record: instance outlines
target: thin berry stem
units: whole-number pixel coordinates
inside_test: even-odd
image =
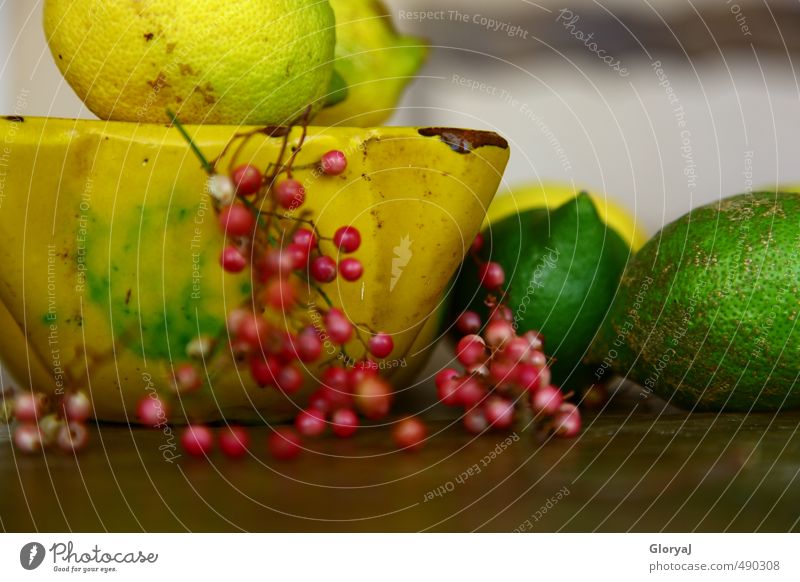
[[[213,175],[215,172],[215,166],[209,162],[187,131],[182,123],[171,109],[167,109],[166,112],[172,123],[188,143],[191,149],[199,159],[204,170],[209,176]]]

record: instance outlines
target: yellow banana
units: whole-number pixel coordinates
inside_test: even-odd
[[[186,347],[196,336],[224,334],[226,314],[250,296],[250,275],[226,275],[217,263],[223,240],[206,191],[207,177],[177,129],[159,125],[32,118],[0,118],[0,256],[4,264],[0,287],[0,349],[3,360],[19,381],[47,393],[79,388],[90,390],[97,418],[135,422],[135,402],[154,390],[168,395],[172,366],[187,361]],[[340,226],[351,223],[362,232],[363,244],[356,254],[366,269],[359,283],[333,282],[325,288],[327,295],[355,321],[394,334],[395,346],[387,373],[401,384],[423,365],[437,333],[436,317],[445,287],[477,231],[497,188],[509,154],[505,140],[491,133],[427,128],[309,128],[307,140],[297,156],[295,177],[306,184],[308,207],[320,232],[328,237]],[[237,369],[224,347],[202,368],[207,377],[203,390],[173,402],[174,421],[275,419],[290,416],[296,405],[273,390],[258,389],[245,369]],[[233,147],[217,167],[228,168],[232,157],[264,167],[277,159],[282,140],[259,134],[235,154]],[[187,126],[187,130],[203,152],[213,159],[241,128],[222,126]],[[345,151],[349,163],[345,173],[336,177],[320,175],[315,164],[331,148]],[[360,343],[347,346],[351,358],[364,355]],[[294,129],[288,141],[297,144],[301,129]]]

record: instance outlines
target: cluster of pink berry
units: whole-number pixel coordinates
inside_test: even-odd
[[[302,207],[306,200],[306,192],[302,183],[290,177],[279,180],[266,176],[255,166],[248,164],[235,168],[230,177],[216,174],[211,178],[211,193],[220,204],[219,223],[228,239],[236,242],[227,245],[221,252],[220,263],[226,272],[241,273],[251,262],[257,274],[267,285],[265,298],[272,307],[285,311],[291,309],[295,304],[297,292],[288,281],[294,271],[309,272],[316,282],[331,283],[339,274],[347,281],[357,281],[363,273],[363,266],[357,259],[349,257],[337,262],[320,250],[319,239],[311,221],[278,214],[278,210],[293,212]],[[273,217],[279,222],[283,219],[297,224],[308,223],[312,228],[295,228],[288,243],[281,248],[259,241],[259,232],[266,234],[271,230]],[[337,230],[332,240],[337,249],[343,254],[354,253],[362,245],[359,231],[351,226],[343,226]],[[319,165],[324,174],[335,176],[346,171],[347,159],[343,152],[334,149],[323,156]],[[269,198],[268,210],[260,206],[263,194]],[[278,230],[275,234],[285,238],[287,230]]]
[[[564,438],[575,437],[581,430],[581,417],[578,409],[574,404],[567,402],[560,389],[552,385],[548,360],[543,351],[544,339],[538,332],[530,331],[517,335],[511,310],[491,294],[486,301],[489,312],[485,325],[478,313],[471,311],[462,312],[456,322],[456,328],[462,336],[456,347],[455,356],[464,369],[463,373],[450,367],[440,371],[435,378],[439,400],[448,406],[458,406],[464,408],[463,423],[468,432],[479,434],[490,428],[507,430],[520,418],[531,420],[535,426]],[[482,235],[478,235],[472,245],[471,255],[478,262],[481,284],[489,293],[503,296],[502,288],[505,283],[505,274],[501,265],[494,262],[482,262],[478,255],[484,243]]]
[[[302,285],[328,300],[319,285],[332,282],[340,275],[346,282],[358,281],[364,272],[360,260],[347,256],[338,262],[322,251],[320,240],[330,241],[339,255],[351,255],[361,247],[361,233],[350,224],[338,228],[331,239],[322,237],[311,219],[301,211],[307,197],[303,184],[292,177],[291,161],[269,176],[250,164],[235,167],[227,177],[210,171],[210,192],[215,201],[221,229],[227,239],[219,261],[227,273],[240,273],[250,266],[253,280],[253,297],[246,307],[237,308],[228,315],[227,338],[236,360],[247,366],[254,383],[263,388],[276,390],[290,397],[304,386],[303,365],[320,363],[325,341],[335,346],[342,361],[348,361],[344,346],[355,339],[362,343],[369,357],[388,358],[395,346],[390,334],[372,331],[366,341],[343,311],[332,306],[302,305]],[[359,412],[369,420],[379,420],[389,413],[393,390],[378,374],[377,362],[366,359],[349,368],[331,363],[324,365],[319,388],[310,396],[308,405],[297,414],[293,427],[274,428],[268,439],[268,449],[276,459],[293,459],[302,449],[302,438],[318,437],[329,429],[340,438],[349,438],[359,429]],[[215,435],[209,427],[193,423],[183,431],[181,441],[187,454],[204,458],[215,448]],[[238,426],[228,426],[219,433],[219,449],[232,459],[245,455],[249,446],[248,432]],[[192,364],[184,363],[175,368],[172,384],[178,394],[188,394],[203,388],[201,372]],[[139,404],[138,415],[141,423],[155,427],[163,424],[167,403],[146,396]],[[322,156],[317,166],[322,175],[337,176],[347,170],[346,154],[335,149]],[[204,360],[218,342],[210,338],[198,338],[187,351]],[[288,322],[312,321],[290,330]],[[399,439],[411,448],[419,442]]]
[[[45,394],[27,391],[20,391],[13,396],[12,413],[17,422],[13,432],[13,440],[17,449],[25,453],[32,453],[53,445],[66,452],[80,451],[87,445],[89,438],[86,422],[91,417],[92,407],[89,398],[83,391],[71,392],[59,398],[56,406],[50,406],[50,400]]]
[[[358,413],[369,420],[381,420],[389,414],[393,395],[393,390],[389,383],[378,375],[376,365],[365,360],[348,369],[338,366],[327,367],[321,379],[320,386],[310,397],[308,406],[297,415],[293,427],[272,427],[267,440],[267,449],[274,458],[280,460],[290,460],[299,455],[303,448],[303,438],[321,437],[329,429],[338,438],[351,438],[360,426]],[[250,434],[245,428],[235,425],[229,425],[219,429],[217,437],[210,427],[194,423],[185,428],[181,435],[181,445],[187,454],[194,457],[206,457],[213,453],[218,441],[219,449],[228,458],[240,458],[247,454],[250,448]],[[419,450],[427,436],[427,428],[418,418],[407,418],[396,424],[392,435],[395,442],[400,449]],[[145,425],[156,427],[163,426],[165,414],[168,414],[167,403],[149,396],[141,401],[137,411],[139,419]]]

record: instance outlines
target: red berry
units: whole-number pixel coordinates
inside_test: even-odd
[[[460,405],[466,409],[470,409],[480,404],[486,397],[487,391],[483,383],[477,377],[469,376],[462,379],[459,383],[457,390],[457,398]]]
[[[239,166],[233,171],[231,178],[239,194],[243,196],[249,196],[254,194],[261,188],[263,177],[259,169],[252,165],[247,164]]]
[[[333,366],[326,369],[322,376],[322,384],[320,391],[331,409],[335,409],[352,406],[353,401],[352,394],[354,387],[350,385],[351,375],[345,369]]]
[[[169,407],[154,393],[150,393],[149,395],[142,398],[137,405],[137,416],[141,424],[150,427],[157,428],[167,424],[169,413]]]
[[[338,150],[331,150],[322,156],[321,161],[321,166],[325,174],[332,175],[339,175],[343,173],[347,166],[347,159],[344,153]]]
[[[329,283],[335,280],[337,272],[337,267],[335,261],[330,257],[322,255],[315,258],[311,263],[311,276],[317,281],[323,283]]]
[[[84,422],[90,418],[92,411],[92,406],[89,397],[82,391],[68,393],[63,399],[64,415],[70,421]]]
[[[427,437],[427,429],[424,423],[417,418],[411,417],[400,421],[393,429],[392,435],[396,445],[401,448],[408,451],[415,451],[420,449],[424,444]]]
[[[333,433],[338,437],[343,438],[348,438],[355,434],[359,425],[358,417],[354,411],[346,408],[342,408],[334,412],[331,419],[332,429]]]
[[[499,319],[494,319],[488,323],[483,333],[483,337],[488,345],[493,348],[501,348],[515,337],[515,333],[512,324],[507,321]]]
[[[339,263],[339,272],[346,281],[353,282],[358,280],[363,275],[363,265],[358,259],[352,258],[346,258]]]
[[[243,457],[248,451],[250,440],[249,433],[242,427],[232,425],[222,429],[219,435],[219,441],[220,449],[225,456],[234,459]]]
[[[451,378],[437,385],[437,394],[439,401],[448,406],[456,406],[461,404],[460,399],[459,390],[462,383],[456,378]]]
[[[287,365],[280,370],[277,375],[277,388],[287,394],[294,394],[302,388],[304,379],[302,374],[295,366]]]
[[[254,349],[258,349],[266,340],[268,332],[268,324],[262,316],[252,313],[246,313],[238,322],[235,332],[237,338],[250,346]]]
[[[510,401],[500,397],[493,396],[487,400],[483,407],[484,413],[489,424],[494,428],[503,430],[511,427],[514,419],[514,403]]]
[[[533,331],[529,331],[524,333],[522,337],[524,339],[528,342],[532,350],[541,350],[544,344],[543,337],[539,332]]]
[[[463,423],[466,430],[473,434],[480,434],[487,430],[489,423],[483,410],[479,408],[474,408],[468,411],[467,411],[463,418]]]
[[[496,320],[501,320],[513,323],[514,319],[513,313],[509,307],[505,305],[498,305],[491,313],[489,317],[489,321]]]
[[[456,327],[459,332],[464,335],[475,334],[480,330],[482,323],[479,314],[473,311],[464,311],[456,321]]]
[[[562,438],[572,438],[578,435],[581,429],[581,417],[578,408],[572,404],[568,403],[563,403],[559,411],[555,416],[553,420],[553,424],[555,436]]]
[[[247,265],[247,260],[241,252],[235,246],[227,246],[222,250],[220,257],[220,264],[225,271],[229,273],[238,273],[244,270]]]
[[[513,337],[509,342],[504,345],[502,352],[502,357],[511,363],[518,364],[522,362],[529,354],[531,350],[529,343],[524,338],[518,337]]]
[[[283,208],[291,210],[298,208],[304,204],[305,200],[305,189],[299,181],[291,179],[285,179],[278,183],[275,189],[275,193],[277,201]]]
[[[298,359],[304,363],[309,363],[317,361],[321,356],[323,347],[322,342],[314,329],[309,329],[303,331],[297,338],[294,345]]]
[[[292,362],[298,359],[295,345],[296,337],[291,334],[288,330],[283,330],[274,334],[271,339],[270,352],[277,356],[284,364]]]
[[[297,243],[292,243],[287,245],[284,251],[291,260],[292,269],[304,269],[308,263],[310,256],[308,251],[304,246]]]
[[[454,379],[459,375],[458,371],[452,368],[444,368],[437,373],[435,377],[435,384],[437,388],[440,388],[448,382]]]
[[[319,388],[312,393],[309,397],[308,403],[310,408],[316,409],[325,414],[329,413],[331,410],[331,406],[326,396],[324,388]]]
[[[201,375],[193,365],[189,364],[181,364],[176,369],[174,373],[173,385],[176,391],[182,394],[195,392],[201,388],[203,383]]]
[[[295,268],[295,260],[290,253],[284,250],[274,249],[270,249],[264,253],[263,257],[259,263],[259,267],[264,280],[272,277],[287,278]]]
[[[326,386],[339,391],[348,391],[348,372],[343,368],[336,366],[333,366],[326,368],[322,375],[321,382]]]
[[[340,390],[326,386],[321,386],[320,391],[322,396],[325,400],[329,409],[332,410],[336,410],[342,408],[349,408],[353,406],[353,397],[349,389]]]
[[[484,340],[479,336],[474,334],[463,337],[458,343],[456,349],[456,355],[459,361],[465,366],[472,366],[481,362],[486,356],[486,348]]]
[[[544,386],[547,386],[550,382],[550,375],[548,367],[542,368],[528,364],[517,365],[516,380],[517,385],[524,390],[535,392]]]
[[[316,237],[313,231],[303,228],[299,228],[293,236],[293,242],[306,249],[309,255],[316,246]]]
[[[479,271],[479,275],[482,285],[489,290],[497,290],[505,283],[505,274],[501,264],[494,262],[488,262],[481,265]]]
[[[219,218],[219,222],[223,232],[230,237],[239,237],[248,236],[252,234],[255,228],[256,220],[251,211],[242,204],[234,204],[224,208],[220,213]]]
[[[496,386],[505,386],[514,383],[517,378],[517,367],[511,362],[507,360],[494,358],[490,363],[488,367],[489,375],[492,383]]]
[[[394,347],[393,339],[390,335],[382,332],[380,332],[369,339],[368,346],[370,353],[377,358],[385,358],[390,355]]]
[[[264,291],[264,298],[266,303],[276,311],[285,313],[290,311],[297,305],[297,289],[292,281],[285,279],[274,279],[268,283]]]
[[[282,368],[282,364],[277,357],[271,355],[264,357],[259,354],[253,356],[250,360],[250,369],[251,375],[258,386],[262,387],[273,386],[277,386],[277,381],[278,375]]]
[[[546,356],[543,352],[536,350],[531,350],[528,354],[525,360],[528,363],[540,368],[544,368],[547,364],[548,360]]]
[[[204,457],[210,454],[213,449],[214,443],[214,439],[213,434],[208,427],[201,425],[190,425],[185,428],[181,436],[181,443],[184,450],[188,455],[195,457]]]
[[[561,391],[556,387],[549,385],[540,388],[533,393],[531,397],[531,406],[534,411],[549,416],[555,415],[559,411],[563,401],[563,397]]]
[[[25,422],[15,427],[13,435],[15,447],[24,453],[32,453],[41,449],[43,444],[42,436],[37,426],[32,423]]]
[[[348,386],[351,392],[355,390],[356,386],[367,376],[377,376],[379,372],[378,364],[376,362],[369,360],[361,360],[355,364],[353,368],[348,371]]]
[[[59,429],[56,438],[56,444],[62,451],[69,452],[76,452],[85,448],[88,443],[89,437],[89,431],[83,423],[73,421],[68,423],[63,423]]]
[[[355,227],[349,226],[345,226],[338,229],[335,234],[333,239],[334,243],[339,249],[341,252],[348,253],[354,252],[361,246],[361,236],[359,231]]]
[[[306,410],[302,410],[297,416],[295,420],[295,427],[300,434],[307,437],[315,437],[321,435],[325,430],[327,424],[325,414],[317,409],[311,408]]]
[[[277,460],[286,461],[296,458],[301,452],[301,440],[298,434],[292,428],[282,427],[274,430],[268,437],[268,449],[271,455]]]
[[[44,394],[26,391],[17,393],[14,398],[14,415],[17,420],[23,422],[36,422],[43,414],[47,399]]]
[[[483,233],[478,233],[472,243],[470,250],[474,253],[479,253],[483,249],[485,241]]]
[[[393,396],[391,387],[388,382],[379,376],[367,376],[361,380],[355,389],[355,403],[360,412],[366,417],[371,420],[379,420],[385,417],[389,413]]]
[[[242,321],[252,313],[252,312],[243,308],[235,308],[229,312],[227,319],[227,325],[229,332],[235,335]]]
[[[352,338],[353,332],[353,326],[340,310],[333,308],[324,317],[324,321],[326,329],[331,340],[335,343],[341,345],[347,343]]]

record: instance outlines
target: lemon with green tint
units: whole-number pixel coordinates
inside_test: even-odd
[[[288,124],[311,106],[313,112],[322,108],[331,82],[335,41],[335,16],[327,1],[314,0],[164,0],[119,1],[115,0],[46,0],[44,7],[44,30],[49,47],[62,74],[91,111],[104,120],[160,123],[168,121],[166,109],[173,109],[185,123],[226,124]]]

